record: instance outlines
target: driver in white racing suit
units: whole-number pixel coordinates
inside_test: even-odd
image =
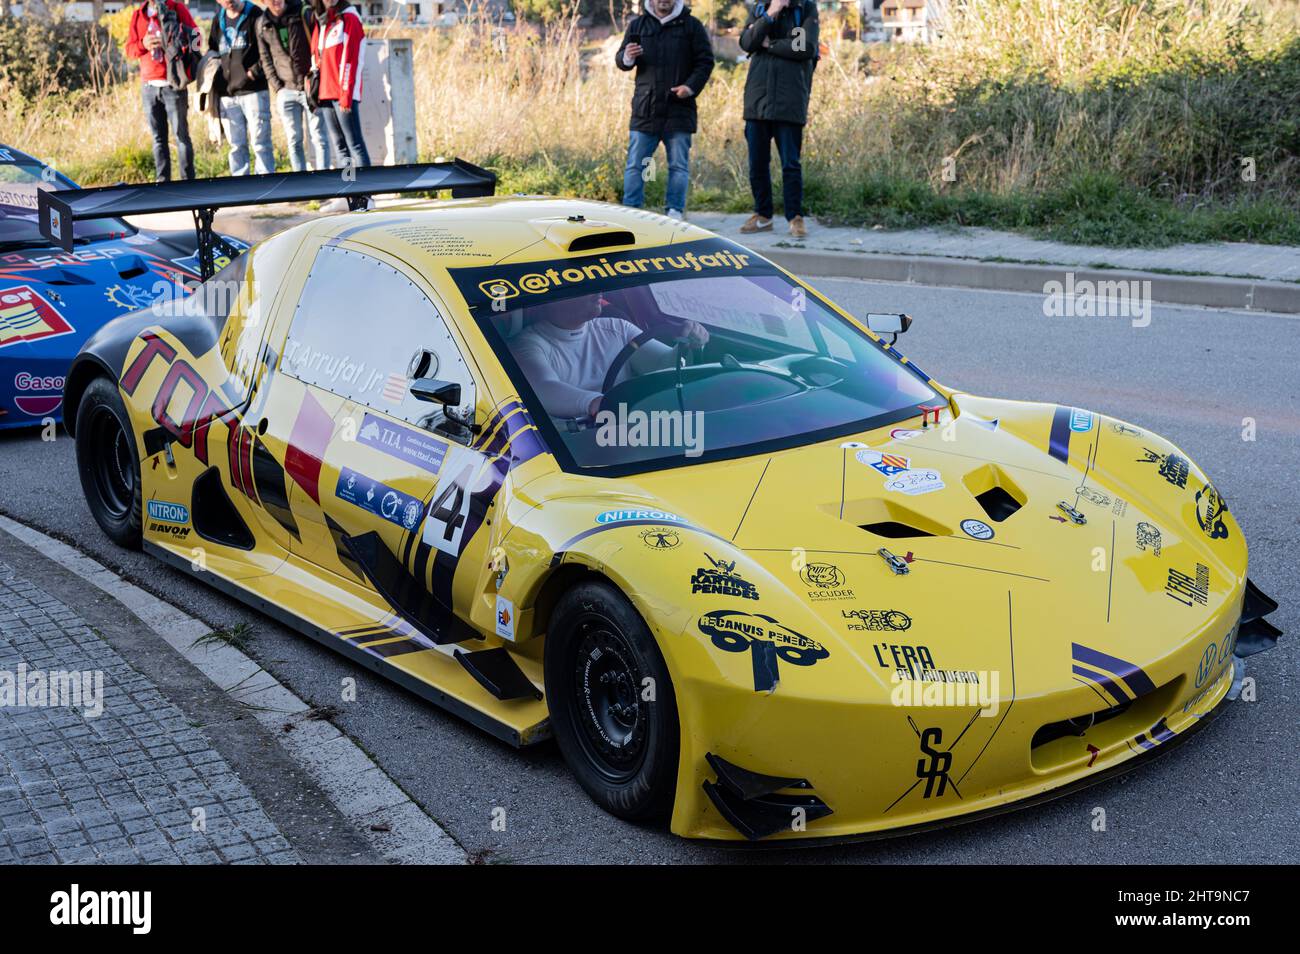
[[[600,314],[604,301],[598,293],[541,305],[542,317],[511,342],[514,356],[548,413],[555,418],[594,418],[604,395],[601,388],[611,365],[622,349],[641,334],[641,329],[623,318]],[[675,349],[651,338],[636,350],[619,375],[619,382],[625,378],[629,368],[638,375],[672,367]],[[681,333],[693,347],[702,347],[710,339],[707,330],[696,321],[685,321]]]

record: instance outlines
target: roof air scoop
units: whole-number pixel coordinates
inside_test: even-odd
[[[595,251],[634,245],[637,240],[633,232],[608,222],[590,219],[580,216],[533,219],[530,223],[542,236],[544,240],[562,250],[570,253]]]

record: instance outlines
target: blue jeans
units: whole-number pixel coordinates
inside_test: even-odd
[[[652,167],[645,161],[652,157],[662,140],[668,160],[668,177],[666,191],[666,209],[684,212],[689,179],[689,156],[692,134],[683,132],[670,132],[660,135],[631,130],[624,179],[623,205],[638,208],[644,205],[644,183],[654,175],[647,175],[646,171]]]
[[[232,176],[246,175],[249,171],[249,138],[251,129],[256,174],[275,172],[275,166],[271,130],[269,90],[220,97],[220,113],[223,130],[230,145],[229,166]]]
[[[786,220],[803,215],[801,153],[803,126],[792,123],[756,120],[745,120],[745,132],[749,157],[749,175],[756,213],[765,218],[773,217],[773,196],[770,170],[771,152],[771,141],[775,139],[782,170],[784,213]]]
[[[171,177],[171,164],[168,139],[169,128],[176,141],[178,161],[183,179],[193,179],[195,175],[193,153],[187,120],[188,100],[187,91],[147,84],[142,85],[142,99],[152,139],[156,176],[157,181],[169,181]]]
[[[359,115],[360,101],[353,101],[350,111],[344,113],[336,100],[321,101],[318,111],[329,137],[333,152],[341,167],[349,165],[356,167],[365,167],[370,165],[370,159],[363,139]]]
[[[305,91],[283,88],[276,94],[276,103],[281,124],[285,134],[291,167],[294,172],[306,171],[308,161],[305,152],[304,121],[305,117],[312,148],[310,164],[316,170],[328,168],[330,151],[320,114],[309,109]]]

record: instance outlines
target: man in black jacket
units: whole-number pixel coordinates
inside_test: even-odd
[[[666,214],[681,219],[685,206],[689,175],[689,153],[692,135],[697,129],[696,99],[713,71],[714,59],[707,32],[681,0],[645,0],[645,13],[632,19],[615,57],[616,66],[625,71],[636,69],[630,126],[630,138],[624,181],[623,204],[640,208],[644,202],[644,182],[654,177],[652,157],[660,142],[664,143],[669,169],[666,193]]]
[[[807,237],[803,218],[801,154],[803,130],[807,120],[813,73],[818,55],[818,15],[815,0],[772,0],[765,6],[761,1],[754,6],[740,40],[740,46],[750,57],[744,97],[745,134],[749,152],[749,173],[755,212],[740,229],[746,234],[772,229],[773,199],[770,171],[771,141],[775,139],[781,164],[785,214],[794,238]]]
[[[307,78],[312,66],[311,40],[303,7],[299,0],[266,0],[262,16],[257,20],[256,31],[261,64],[286,138],[291,166],[294,172],[305,171],[307,167],[304,145],[304,119],[309,129],[312,142],[312,165],[316,170],[328,167],[328,146],[322,124],[314,112],[308,107],[306,91]]]
[[[275,171],[270,122],[270,101],[266,78],[261,65],[256,28],[263,11],[249,0],[218,0],[218,8],[212,22],[209,35],[209,49],[221,56],[223,91],[219,104],[223,131],[230,144],[229,163],[231,175],[244,175],[249,173],[249,138],[251,130],[256,173],[263,174]]]

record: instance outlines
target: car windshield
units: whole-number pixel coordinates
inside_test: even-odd
[[[51,243],[40,234],[37,215],[37,193],[40,188],[60,191],[77,188],[73,182],[52,169],[26,157],[21,157],[0,148],[0,251],[29,247],[48,247]],[[117,218],[98,218],[75,222],[73,239],[84,242],[132,234],[133,230]]]
[[[564,468],[615,475],[753,454],[873,428],[914,416],[918,405],[940,400],[924,376],[801,286],[739,246],[717,239],[654,250],[639,250],[584,259],[511,266],[452,269],[452,276]]]

